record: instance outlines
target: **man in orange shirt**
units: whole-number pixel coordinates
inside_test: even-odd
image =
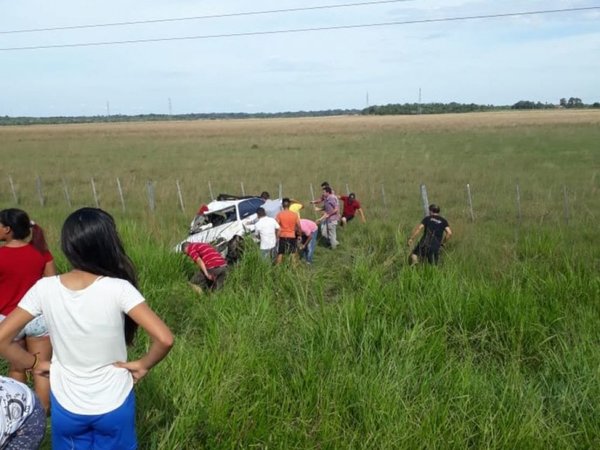
[[[276,265],[282,262],[284,254],[296,255],[297,245],[297,240],[301,235],[300,220],[298,214],[295,213],[289,210],[291,202],[289,198],[284,198],[282,201],[282,206],[283,210],[277,215],[276,220],[280,226],[278,252],[276,260]]]

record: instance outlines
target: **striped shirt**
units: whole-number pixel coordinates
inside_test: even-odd
[[[207,270],[210,269],[227,265],[226,261],[217,250],[214,249],[211,245],[204,243],[192,243],[187,246],[185,252],[190,258],[196,262],[200,258],[203,262]]]

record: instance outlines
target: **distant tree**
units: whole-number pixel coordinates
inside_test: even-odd
[[[561,98],[559,103],[561,107],[567,107],[567,102],[566,98]]]
[[[595,102],[592,104],[592,108],[600,108],[600,102]]]
[[[570,108],[579,108],[583,107],[583,103],[581,99],[579,98],[570,97],[567,103],[567,107]]]

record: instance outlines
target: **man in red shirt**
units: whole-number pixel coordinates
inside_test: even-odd
[[[227,262],[216,249],[209,244],[205,243],[194,243],[186,242],[181,245],[181,250],[191,258],[200,269],[190,280],[193,285],[214,290],[221,288],[227,274]]]
[[[348,222],[352,220],[357,212],[360,214],[362,224],[366,222],[366,221],[360,202],[356,198],[355,193],[351,193],[347,196],[343,196],[339,197],[342,201],[344,205],[342,218],[341,221],[341,226],[343,226]]]

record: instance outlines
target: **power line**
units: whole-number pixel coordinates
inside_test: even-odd
[[[390,22],[366,24],[347,25],[278,30],[234,33],[207,35],[174,37],[168,38],[159,38],[113,41],[82,43],[48,45],[17,47],[10,47],[0,48],[0,51],[14,51],[48,49],[117,45],[147,43],[223,38],[268,35],[290,33],[296,33],[320,31],[365,28],[391,26],[458,21],[512,17],[559,13],[587,11],[594,10],[600,10],[600,6],[592,6],[590,7],[572,8],[549,10],[527,11],[508,13],[453,17]]]
[[[242,12],[221,14],[160,19],[118,22],[95,24],[89,24],[68,26],[28,29],[0,31],[0,34],[5,34],[28,33],[53,31],[82,29],[123,26],[174,22],[223,18],[284,13],[331,9],[352,7],[396,3],[413,1],[415,0],[375,0],[377,1],[351,3],[335,5],[321,5],[309,7],[303,7],[283,9]]]

